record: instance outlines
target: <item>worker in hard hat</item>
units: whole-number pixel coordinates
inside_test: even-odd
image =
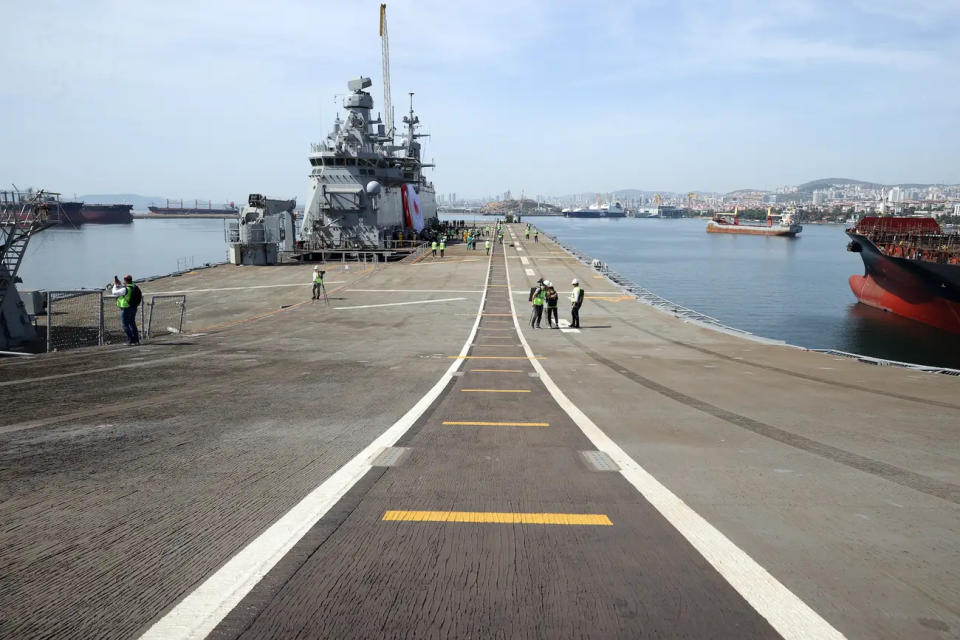
[[[579,311],[584,298],[584,291],[582,287],[580,287],[578,279],[574,278],[571,283],[573,287],[571,294],[570,299],[572,305],[571,310],[571,328],[580,328],[580,322]]]

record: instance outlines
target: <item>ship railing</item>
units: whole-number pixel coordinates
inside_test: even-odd
[[[809,349],[809,351],[855,359],[861,362],[878,366],[894,366],[932,373],[937,373],[956,376],[960,376],[960,369],[955,369],[951,368],[911,363],[862,355],[833,349]]]
[[[424,256],[429,249],[429,243],[425,242],[421,242],[416,245],[415,249],[398,262],[408,264],[415,262]]]

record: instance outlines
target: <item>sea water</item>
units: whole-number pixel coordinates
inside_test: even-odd
[[[628,279],[673,302],[718,319],[722,323],[762,336],[809,348],[833,349],[895,360],[960,368],[960,337],[859,303],[848,286],[849,275],[864,273],[860,256],[845,250],[848,240],[841,225],[807,225],[797,238],[705,233],[705,219],[657,219],[641,218],[593,219],[550,217],[530,217],[525,220],[592,257],[600,259]],[[540,262],[541,276],[558,281],[561,275],[552,272],[548,261]],[[491,217],[476,217],[479,223],[493,222]]]

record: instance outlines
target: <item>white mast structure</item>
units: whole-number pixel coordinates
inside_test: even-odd
[[[391,97],[390,82],[389,44],[386,13],[386,3],[380,5],[380,34],[382,42],[382,73],[384,86],[383,91],[384,108],[386,119],[386,134],[390,139],[392,144],[395,132],[394,127],[394,116]]]

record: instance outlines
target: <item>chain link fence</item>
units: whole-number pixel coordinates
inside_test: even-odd
[[[35,317],[35,327],[41,337],[45,336],[47,352],[103,345],[127,343],[127,337],[123,330],[120,310],[116,305],[116,298],[99,291],[81,290],[44,292],[45,311],[40,311]],[[137,312],[137,323],[141,339],[182,332],[185,317],[186,295],[154,295],[144,299]]]
[[[182,331],[186,308],[186,295],[153,295],[149,306],[146,337],[153,337],[166,334],[177,334]]]
[[[102,319],[102,307],[103,293],[98,291],[48,291],[46,295],[46,315],[40,316],[45,322],[47,352],[98,345],[102,343],[103,324]]]

